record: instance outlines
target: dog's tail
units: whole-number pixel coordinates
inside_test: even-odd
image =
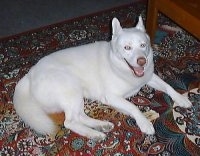
[[[26,76],[20,80],[15,89],[15,91],[13,99],[14,106],[18,115],[22,118],[25,123],[26,123],[32,128],[38,132],[42,134],[45,134],[54,135],[57,129],[57,128],[53,121],[48,116],[34,101],[30,96],[30,87],[28,78]]]

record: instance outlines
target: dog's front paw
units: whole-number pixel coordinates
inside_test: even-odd
[[[148,120],[145,118],[137,122],[137,124],[142,132],[146,134],[152,135],[155,134],[155,130],[152,123]]]
[[[188,98],[180,94],[178,94],[176,98],[173,100],[180,106],[186,108],[188,108],[192,106],[192,104]]]

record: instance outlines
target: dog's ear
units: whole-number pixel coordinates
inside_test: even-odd
[[[139,16],[139,20],[136,26],[136,28],[142,31],[142,32],[146,32],[143,22],[141,15]]]
[[[113,18],[112,23],[112,34],[115,35],[116,35],[122,31],[122,28],[118,19],[117,18]]]

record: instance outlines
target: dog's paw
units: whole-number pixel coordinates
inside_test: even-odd
[[[106,139],[106,134],[105,134],[101,132],[96,131],[91,133],[87,136],[87,137],[92,140],[96,142],[100,142]]]
[[[109,132],[114,128],[114,124],[110,122],[106,121],[105,120],[102,124],[95,128],[96,130],[104,132]]]
[[[186,108],[188,108],[192,106],[192,104],[188,98],[180,94],[178,94],[178,96],[173,100],[180,106]]]
[[[142,132],[146,134],[152,135],[155,134],[155,130],[152,123],[148,120],[145,118],[142,120],[137,122],[137,124]]]

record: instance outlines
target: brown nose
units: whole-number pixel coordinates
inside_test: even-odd
[[[141,66],[144,66],[146,63],[146,59],[143,57],[141,57],[137,59],[137,64]]]

